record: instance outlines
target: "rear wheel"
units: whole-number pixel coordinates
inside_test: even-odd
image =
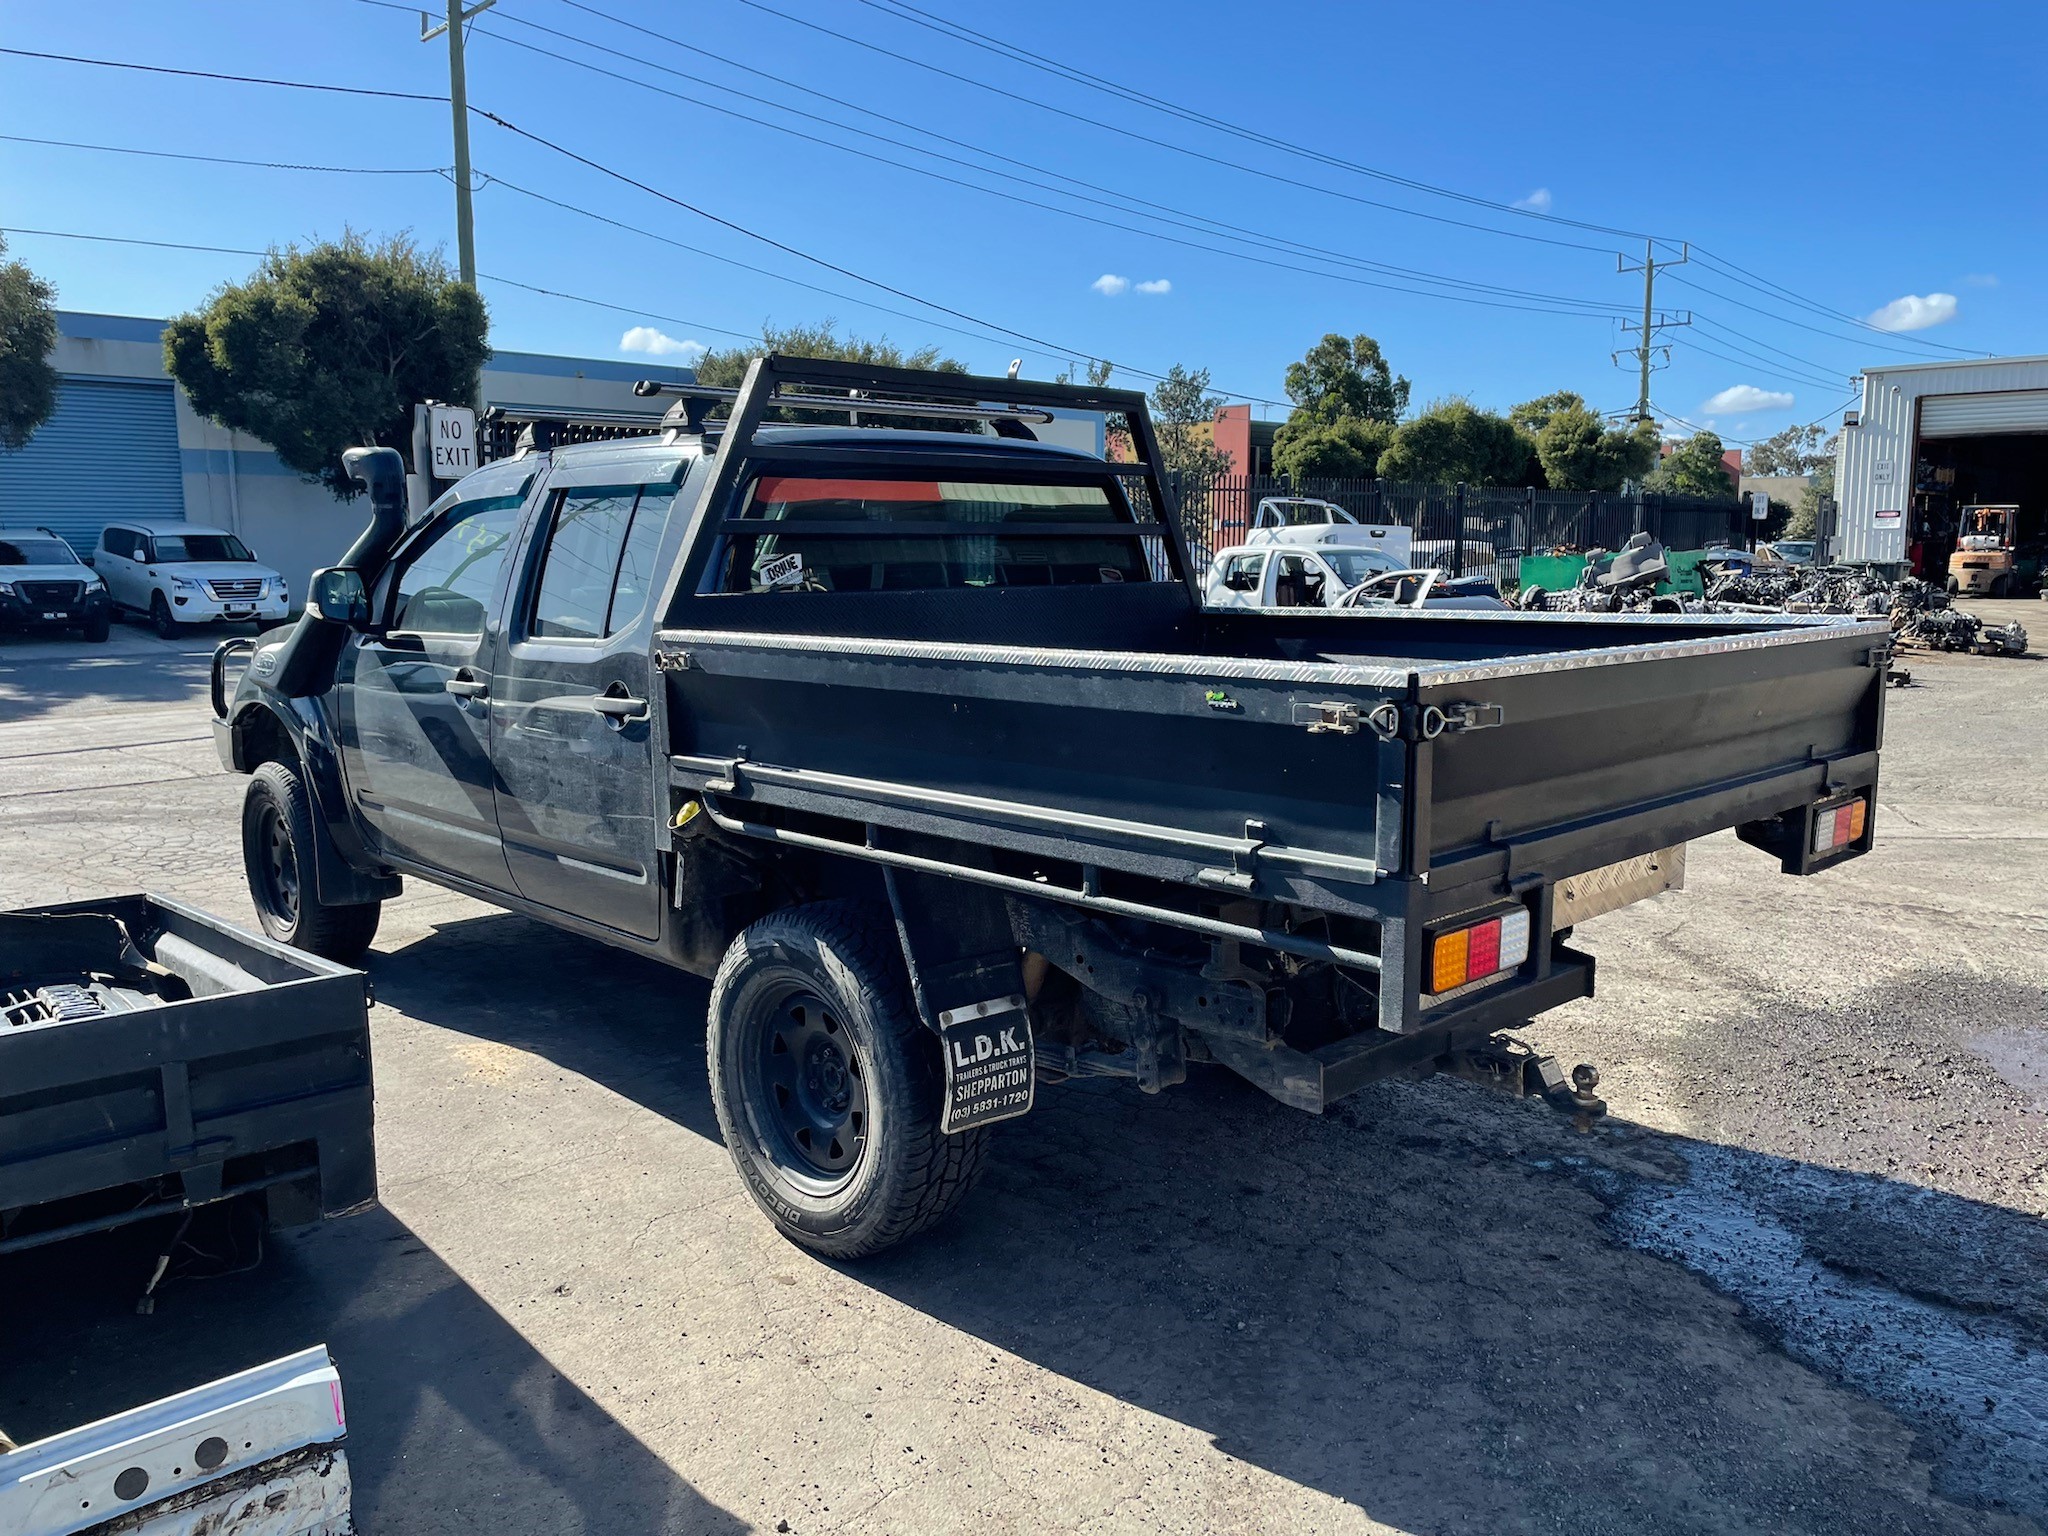
[[[380,903],[338,906],[319,901],[314,874],[316,830],[308,792],[294,768],[276,761],[262,764],[250,778],[242,816],[245,874],[260,923],[271,939],[343,964],[357,964],[375,935],[381,912]]]
[[[2009,595],[2010,587],[2009,577],[1999,576],[1991,581],[1988,592],[1988,596],[1993,599],[2004,599]]]
[[[1952,598],[1960,594],[1960,583],[1956,577],[1950,576],[1946,583],[1946,592]]]
[[[786,1237],[822,1255],[849,1260],[877,1253],[935,1224],[958,1204],[981,1173],[989,1137],[985,1129],[949,1135],[939,1130],[944,1086],[939,1042],[917,1017],[888,915],[856,902],[827,902],[779,912],[750,926],[730,945],[715,980],[710,1005],[709,1068],[714,1101],[726,1144],[749,1194]]]
[[[173,615],[167,599],[161,591],[152,594],[149,612],[150,619],[155,632],[160,638],[171,639],[176,637],[180,627]]]

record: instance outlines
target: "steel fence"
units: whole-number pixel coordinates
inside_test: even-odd
[[[1439,566],[1454,574],[1487,576],[1506,587],[1515,582],[1521,555],[1618,548],[1637,532],[1647,532],[1673,550],[1743,544],[1749,531],[1748,504],[1737,497],[1705,498],[1655,493],[1564,492],[1528,487],[1497,487],[1423,483],[1361,478],[1290,481],[1286,477],[1234,475],[1192,486],[1176,475],[1173,486],[1184,536],[1194,557],[1205,564],[1221,550],[1243,543],[1260,500],[1270,496],[1304,496],[1332,502],[1365,524],[1398,525],[1410,530],[1414,562]]]

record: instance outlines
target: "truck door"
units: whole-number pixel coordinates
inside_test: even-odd
[[[531,901],[636,937],[658,937],[663,899],[657,859],[665,794],[652,722],[651,613],[673,544],[666,541],[682,468],[670,462],[658,483],[637,479],[638,464],[580,473],[609,473],[612,483],[551,483],[523,575],[499,670],[492,755],[506,859],[518,893]]]
[[[336,701],[344,770],[356,809],[381,851],[500,892],[511,888],[497,823],[490,756],[492,726],[490,662],[512,550],[520,526],[523,493],[461,500],[443,510],[406,546],[379,585],[374,608],[383,628],[354,638],[344,651],[337,675]]]

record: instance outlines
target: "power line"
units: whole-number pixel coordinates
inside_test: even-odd
[[[1840,379],[1824,379],[1786,371],[1782,365],[1769,364],[1767,360],[1759,360],[1765,363],[1760,376],[1782,382],[1796,383],[1818,388],[1833,388],[1839,385]],[[1740,358],[1704,345],[1695,339],[1680,343],[1694,351],[1746,369],[1752,365]]]
[[[250,76],[110,60],[4,47],[0,47],[0,54],[165,75],[370,97],[446,104],[448,96]]]
[[[1237,138],[1390,184],[1516,217],[1631,239],[1651,238],[1642,232],[1604,226],[1528,209],[1355,162],[1157,97],[970,30],[909,4],[895,3],[886,7],[873,0],[862,0],[874,10],[974,47],[1124,100]],[[973,78],[955,74],[848,36],[852,42],[1002,94],[1013,94]],[[753,0],[740,2],[792,21],[798,19]],[[1519,232],[1495,230],[1499,233],[1520,237]]]
[[[1671,280],[1782,324],[1790,325],[1838,341],[1845,341],[1868,346],[1878,350],[1888,350],[1915,356],[1896,341],[1889,345],[1867,341],[1860,337],[1850,337],[1763,309],[1719,290],[1710,288],[1691,279],[1674,276]],[[1900,338],[1921,345],[1934,345],[1926,343],[1918,343],[1916,338]],[[1879,331],[1884,335],[1897,334]],[[1943,351],[1954,350],[1943,347]]]
[[[1652,237],[1528,209],[1364,165],[1192,109],[987,36],[901,0],[862,0],[869,8],[960,42],[1129,102],[1256,143],[1406,187],[1501,212],[1563,226],[1647,239]],[[1193,151],[1056,108],[981,81],[807,21],[754,0],[741,0],[742,4],[870,50],[995,93],[1187,154]],[[1712,253],[1699,252],[1716,271],[1742,286],[1792,302],[1814,313],[1839,319],[1877,336],[1897,335],[1865,318],[1825,306]],[[1962,356],[1992,354],[1918,339],[1911,343],[1936,352]],[[1520,231],[1488,230],[1529,239]],[[1659,243],[1677,243],[1666,237],[1654,237]]]
[[[76,232],[47,230],[15,226],[0,227],[0,233],[129,245],[207,253],[232,254],[261,257],[269,255],[267,251],[251,249],[92,234]]]
[[[769,108],[951,164],[1047,192],[1188,229],[1365,270],[1466,289],[1589,308],[1593,312],[1612,312],[1615,306],[1605,301],[1539,293],[1374,261],[1259,230],[1073,177],[827,93],[685,42],[577,0],[559,0],[565,5],[656,41],[979,156],[1030,170],[1086,192],[1073,192],[1029,176],[1020,176],[706,79],[504,12],[498,18],[588,49],[676,76]],[[635,79],[630,82],[684,101],[780,131],[789,130]],[[531,50],[601,73],[610,73],[547,49]],[[869,157],[922,175],[934,173],[884,157]],[[1109,227],[1157,238],[1156,232],[1110,223]],[[1012,198],[1031,207],[1047,207],[1031,199]],[[1002,197],[995,189],[975,186],[970,189]],[[502,42],[515,43],[501,34],[483,33]],[[1055,212],[1083,218],[1070,210],[1055,208]],[[847,146],[815,139],[839,150]]]
[[[1321,270],[1146,229],[972,182],[772,122],[579,59],[477,27],[477,35],[707,110],[812,143],[986,195],[1086,222],[1199,251],[1264,266],[1397,293],[1536,313],[1606,315],[1617,313],[1616,307],[1603,301],[1522,290],[1372,262],[1306,246],[1319,259],[1466,290],[1473,294],[1493,294],[1499,298],[1469,296],[1465,293],[1439,293]],[[745,98],[850,132],[892,143],[908,150],[963,165],[982,174],[997,175],[1064,196],[1078,195],[908,144],[742,92],[732,92]],[[1224,235],[1273,250],[1283,250],[1297,242],[1277,243],[1252,231],[1242,235]],[[1203,234],[1211,233],[1192,224],[1141,212],[1136,216],[1160,219]],[[581,44],[625,59],[632,57],[596,44]],[[1098,199],[1086,199],[1125,212],[1132,211]],[[1539,301],[1529,304],[1506,302],[1510,297]],[[649,62],[646,67],[681,74]]]
[[[1702,249],[1695,246],[1695,254],[1703,256],[1711,267],[1741,285],[1760,292],[1772,292],[1811,312],[1843,320],[1864,330],[1880,335],[1896,335],[1866,318],[1831,308]],[[1931,341],[1914,338],[1921,345],[1937,350],[1965,356],[1990,355]]]
[[[545,194],[498,176],[486,174],[486,182],[544,204],[718,263],[844,302],[986,343],[1002,346],[1013,344],[1012,340],[952,325],[793,277],[707,249]],[[1083,355],[1052,349],[1052,355],[1074,361]]]
[[[334,174],[447,177],[450,173],[447,167],[402,168],[317,165],[257,160],[40,138],[11,134],[0,134],[0,141],[153,158],[178,160],[250,168]]]
[[[975,316],[839,265],[754,230],[626,174],[473,104],[469,110],[512,134],[724,228],[852,280],[1011,339],[1023,341],[1054,355],[1095,362],[1109,362],[1139,376],[1159,380],[1165,376],[1122,364]],[[446,103],[448,97],[394,92],[155,66],[2,48],[0,53],[233,82]],[[1284,402],[1221,389],[1229,397],[1278,406]]]
[[[1832,373],[1838,371],[1834,364],[1779,348],[1732,327],[1716,319],[1695,313],[1695,323],[1715,332],[1749,342],[1779,357],[1824,373]]]
[[[692,331],[707,331],[749,342],[766,342],[763,337],[701,322],[549,288],[480,271],[478,276],[486,281],[548,297],[606,310],[645,320],[657,320]]]
[[[1201,161],[1268,180],[1385,211],[1496,235],[1608,254],[1614,247],[1508,230],[1372,199],[1203,152],[1016,93],[778,10],[754,0],[739,0],[740,4],[873,52],[1021,103],[1034,108]]]
[[[870,277],[742,225],[591,158],[480,107],[471,106],[473,112],[509,132],[587,168],[757,242],[844,277],[1000,335],[1025,342],[1047,352],[1093,362],[1109,362],[1137,375],[1158,380],[1164,377],[993,322]],[[1281,402],[1222,389],[1217,392],[1259,403],[1277,405]]]

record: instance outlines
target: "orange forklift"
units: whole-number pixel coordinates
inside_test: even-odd
[[[1947,591],[1952,595],[1973,595],[2000,598],[2020,595],[2033,572],[2023,568],[2017,547],[2019,507],[2011,504],[1965,506],[1961,511],[1956,546],[1948,561]]]

